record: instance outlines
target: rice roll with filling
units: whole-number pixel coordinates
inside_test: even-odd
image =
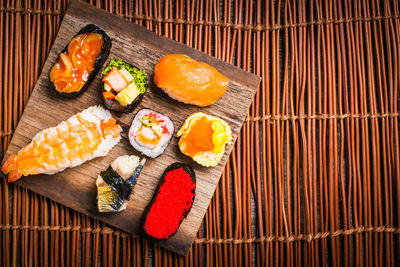
[[[172,121],[166,116],[156,112],[149,109],[143,109],[138,112],[133,121],[129,131],[129,140],[131,144],[136,150],[149,157],[155,158],[162,154],[166,148],[174,132],[174,127]]]
[[[137,181],[139,175],[145,163],[146,159],[140,159],[139,157],[132,155],[124,155],[116,158],[110,166],[105,171],[101,171],[96,181],[97,191],[97,196],[98,212],[118,212],[124,210],[126,206],[125,200],[129,197]]]
[[[102,97],[105,107],[111,110],[121,112],[126,112],[133,111],[139,104],[142,100],[147,87],[147,76],[145,72],[119,59],[112,59],[107,65],[103,71],[102,76],[102,80],[103,84],[102,89]]]

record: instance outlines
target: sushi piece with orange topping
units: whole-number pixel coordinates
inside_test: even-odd
[[[53,89],[58,93],[66,97],[75,97],[83,93],[88,87],[90,83],[94,78],[104,63],[109,54],[111,47],[111,40],[104,30],[93,24],[89,24],[80,30],[77,35],[73,38],[60,54],[50,71],[49,76]]]
[[[230,126],[223,120],[217,117],[198,112],[191,115],[187,118],[177,134],[180,139],[178,143],[180,149],[183,154],[187,155],[202,166],[209,167],[217,165],[224,154],[226,144],[231,144],[232,138],[232,134]]]
[[[112,117],[110,112],[99,106],[92,106],[62,122],[58,125],[44,130],[35,135],[31,142],[20,150],[17,154],[10,155],[3,165],[1,171],[8,176],[8,182],[13,182],[19,179],[23,175],[48,174],[52,174],[60,172],[69,167],[74,167],[94,158],[104,156],[119,142],[121,138],[120,134],[121,128]]]
[[[213,67],[203,62],[199,62],[185,55],[179,54],[169,54],[162,57],[155,67],[154,72],[154,83],[172,98],[181,102],[202,107],[208,106],[214,103],[225,94],[230,80]]]
[[[138,112],[133,120],[132,124],[129,131],[129,140],[132,146],[137,150],[148,157],[155,158],[162,154],[166,148],[174,132],[174,126],[171,120],[166,116],[149,109],[143,109]]]

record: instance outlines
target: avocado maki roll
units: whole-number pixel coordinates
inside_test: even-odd
[[[119,59],[112,59],[107,65],[103,71],[102,76],[102,98],[106,107],[111,110],[119,112],[129,112],[134,110],[139,104],[143,98],[147,84],[147,76],[145,72]]]
[[[99,212],[118,212],[124,210],[126,206],[125,200],[128,199],[137,181],[139,175],[144,165],[146,160],[133,155],[132,156],[124,155],[116,158],[110,166],[105,171],[101,171],[96,181],[97,191],[97,204]]]
[[[111,46],[111,40],[104,30],[93,24],[89,24],[80,30],[63,50],[50,70],[49,77],[51,83],[51,87],[59,94],[66,97],[75,97],[86,91],[89,85],[103,65],[110,52]]]
[[[195,173],[189,165],[177,162],[171,165],[164,171],[159,184],[150,203],[145,209],[143,219],[143,229],[146,236],[151,239],[157,240],[161,240],[169,238],[175,234],[179,228],[182,222],[187,216],[191,209],[195,198],[196,180]]]

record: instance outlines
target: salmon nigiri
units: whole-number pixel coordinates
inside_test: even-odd
[[[80,165],[86,161],[94,158],[107,155],[110,150],[121,140],[120,136],[121,128],[112,117],[110,112],[99,106],[92,106],[62,122],[58,125],[44,130],[40,132],[32,139],[31,143],[22,148],[17,154],[10,155],[3,165],[1,171],[8,176],[8,182],[12,182],[17,180],[23,175],[48,174],[53,174],[64,170],[69,167],[74,167]]]
[[[230,79],[221,74],[218,70],[204,62],[199,62],[185,55],[179,54],[169,54],[162,57],[155,67],[154,72],[154,83],[172,98],[187,104],[192,104],[201,107],[208,106],[214,103],[226,93]]]

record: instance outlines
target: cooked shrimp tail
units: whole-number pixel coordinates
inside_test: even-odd
[[[17,156],[16,154],[12,154],[5,162],[2,167],[1,170],[4,174],[8,176],[8,182],[13,182],[19,179],[22,175],[19,171],[16,164],[16,160]]]

